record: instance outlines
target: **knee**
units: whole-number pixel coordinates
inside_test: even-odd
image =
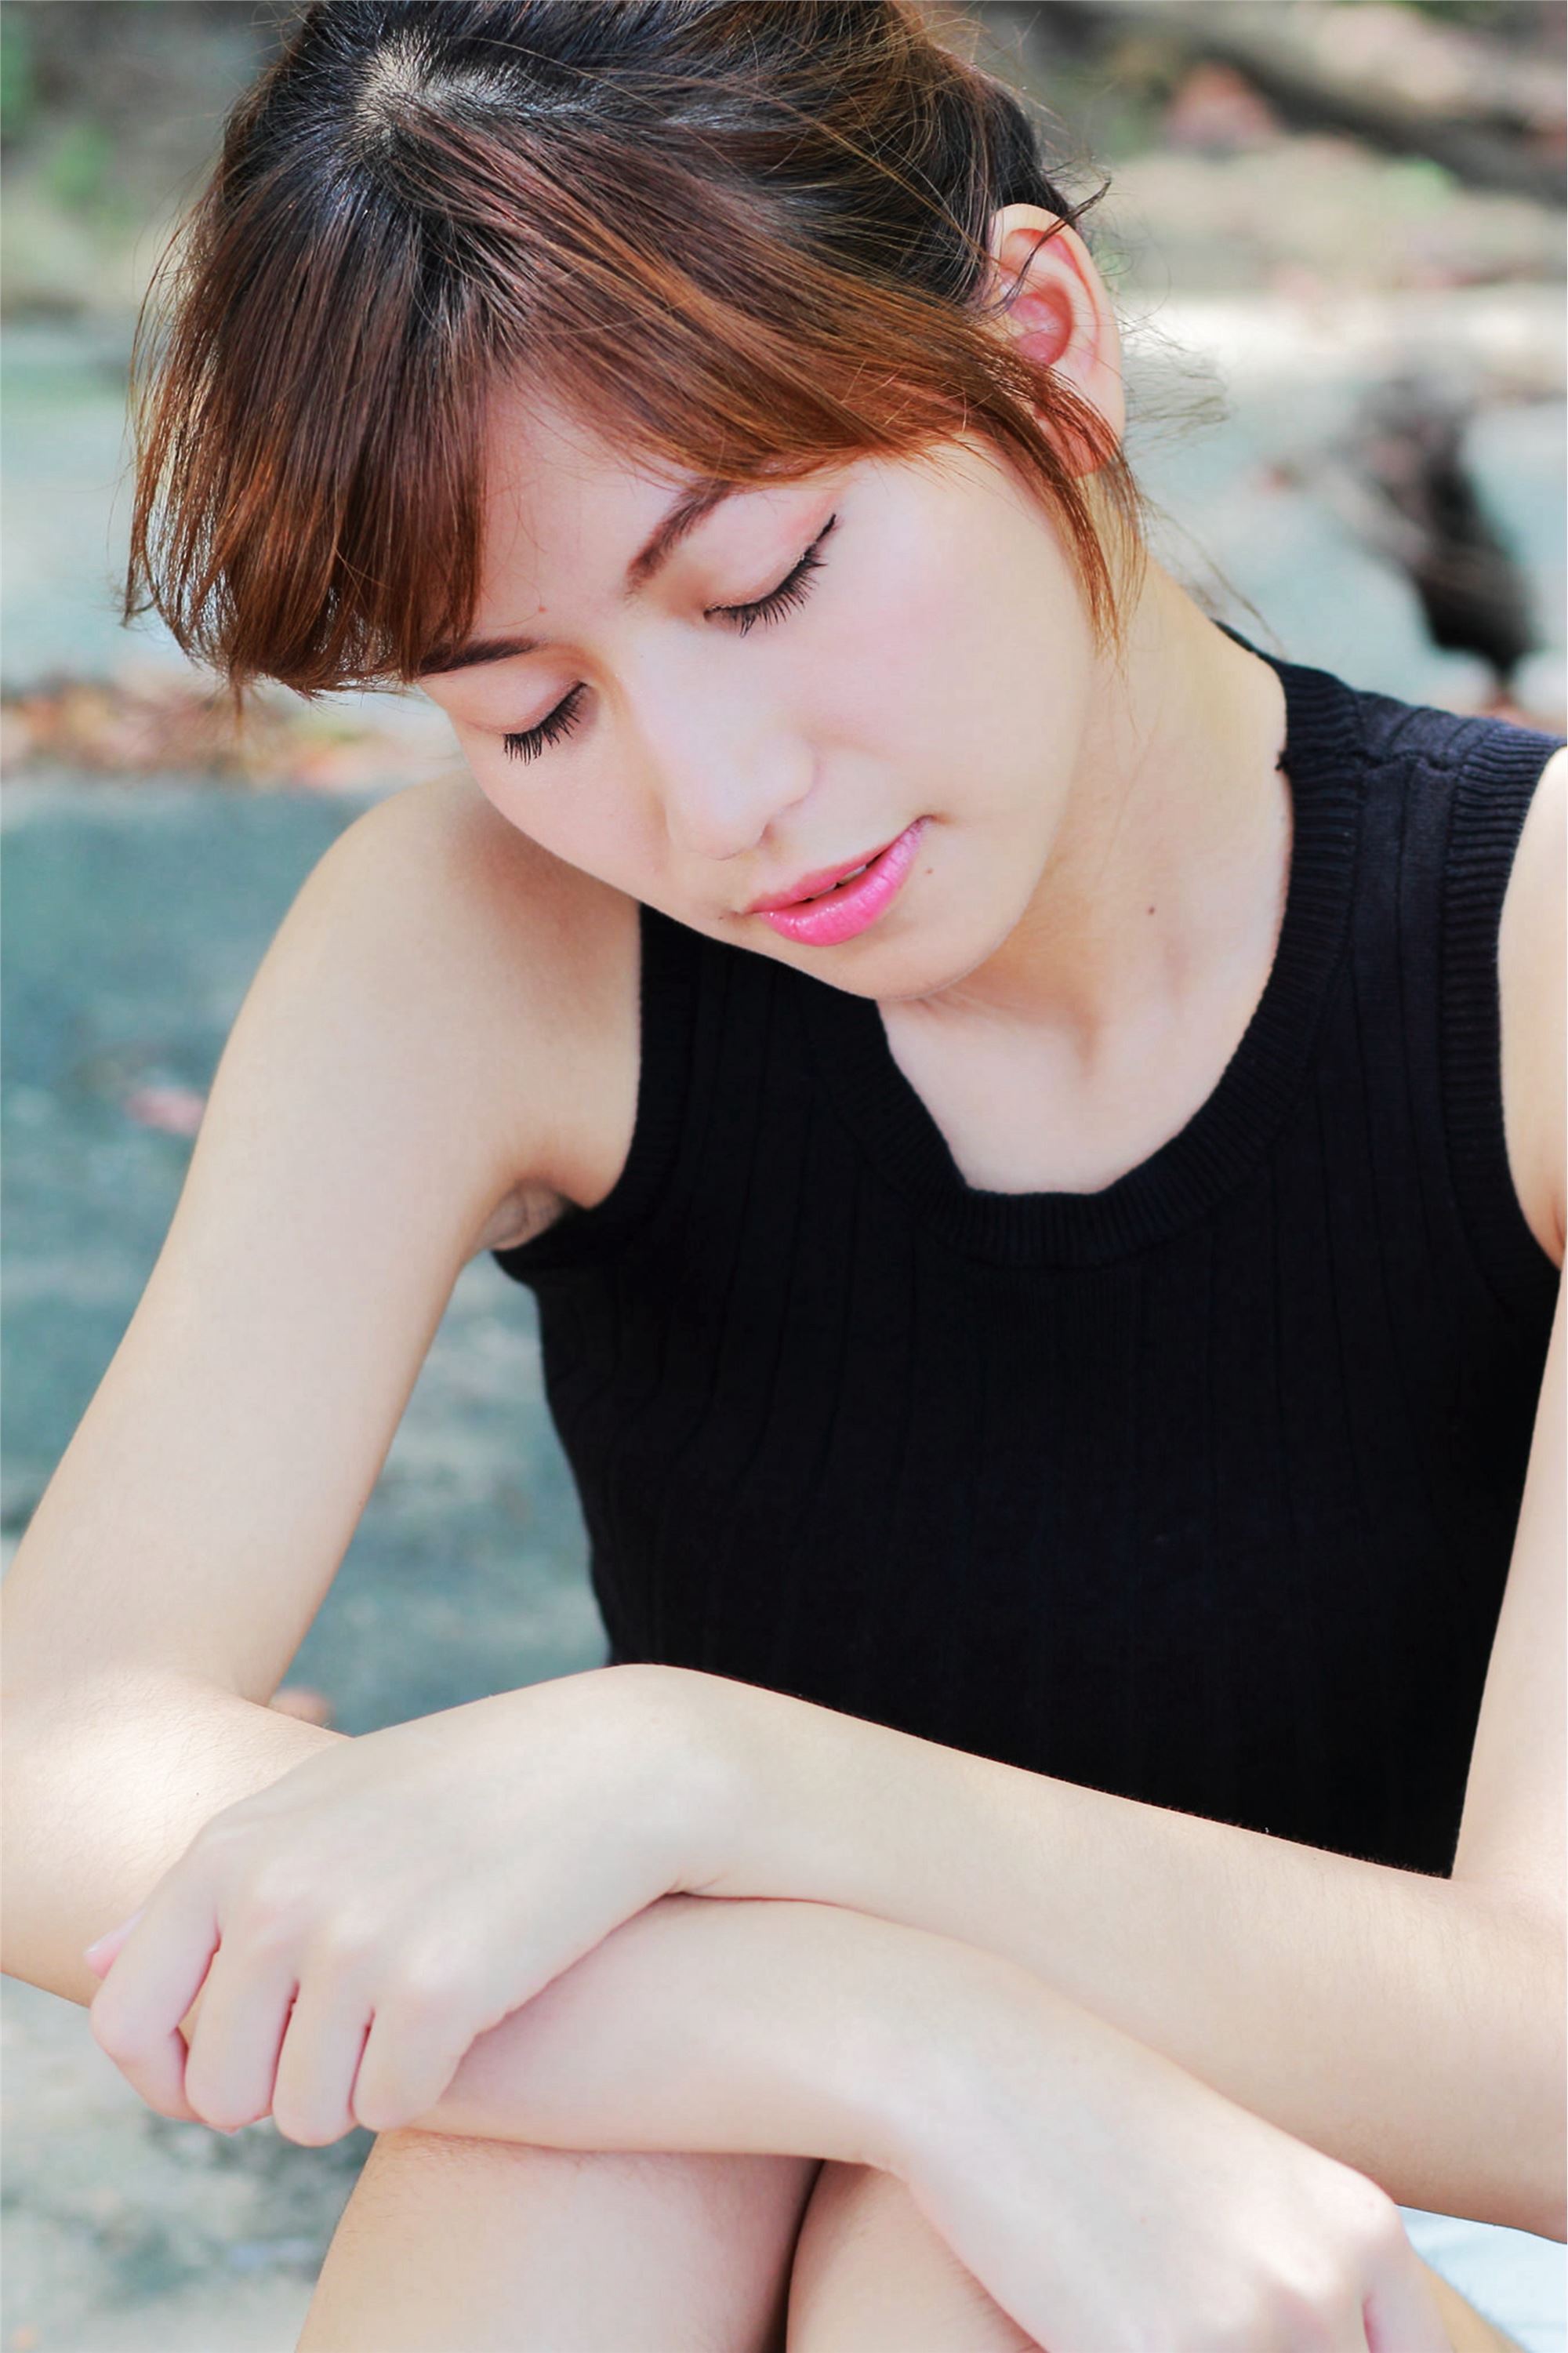
[[[500,2169],[538,2159],[567,2158],[582,2153],[552,2150],[529,2144],[406,2127],[385,2130],[375,2135],[367,2162],[383,2171],[418,2172],[459,2168]]]
[[[420,2172],[472,2166],[500,2165],[517,2158],[522,2152],[521,2145],[411,2128],[396,2128],[375,2133],[365,2168],[374,2166],[378,2172]]]
[[[465,2229],[478,2228],[485,2217],[508,2219],[508,2229],[526,2228],[536,2237],[579,2231],[597,2217],[660,2243],[723,2249],[737,2271],[771,2262],[782,2285],[817,2168],[816,2161],[780,2156],[583,2150],[450,2136],[407,2127],[378,2135],[363,2166],[352,2209],[354,2232],[415,2230],[426,2234],[437,2218],[461,2216]]]
[[[894,2233],[921,2220],[905,2188],[892,2176],[865,2165],[830,2160],[823,2162],[811,2195],[809,2210],[814,2242],[820,2253],[872,2234]]]
[[[510,2205],[518,2194],[554,2187],[571,2162],[592,2162],[574,2152],[559,2152],[523,2144],[448,2135],[413,2128],[397,2128],[376,2134],[361,2171],[353,2210],[356,2229],[426,2221],[429,2215],[461,2211],[476,2213],[500,2200]]]
[[[371,2216],[379,2226],[416,2216],[426,2229],[432,2215],[461,2211],[472,2218],[492,2210],[542,2217],[568,2215],[581,2200],[601,2199],[692,2203],[700,2185],[680,2174],[681,2158],[556,2148],[529,2143],[451,2135],[415,2128],[396,2128],[377,2134],[361,2172],[357,2207],[361,2218]]]
[[[428,2186],[455,2179],[458,2183],[505,2179],[511,2188],[571,2195],[571,2184],[601,2185],[685,2221],[700,2215],[715,2225],[741,2231],[752,2220],[770,2224],[803,2211],[818,2168],[816,2161],[782,2156],[589,2150],[444,2134],[408,2126],[377,2134],[364,2168],[365,2177],[384,2184]]]
[[[859,2353],[868,2347],[898,2345],[905,2353],[1036,2353],[1034,2342],[1001,2310],[925,2218],[900,2180],[876,2168],[831,2161],[824,2165],[806,2207],[791,2275],[786,2342],[789,2353]]]

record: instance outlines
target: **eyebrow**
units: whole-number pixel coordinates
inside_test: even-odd
[[[627,567],[622,596],[626,600],[639,593],[671,557],[677,547],[714,509],[749,484],[706,480],[689,487],[677,498]],[[454,649],[440,649],[418,669],[419,677],[506,660],[538,650],[546,641],[518,636],[475,638]]]

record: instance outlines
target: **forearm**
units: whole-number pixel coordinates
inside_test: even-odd
[[[705,1677],[706,1701],[733,1711],[747,1792],[732,1862],[708,1893],[815,1900],[954,1937],[1006,1957],[1247,2108],[1377,2180],[1398,2202],[1563,2235],[1563,1936],[1548,1917],[1489,1899],[1479,1889],[1366,1862],[1008,1767],[774,1694]]]
[[[1013,1965],[950,1939],[820,1904],[724,1902],[675,1894],[650,1905],[471,2046],[446,2094],[413,2128],[563,2148],[815,2156],[875,2167],[905,2177],[945,2119],[978,2106],[1020,2042],[1065,2056],[1076,2020],[1091,2041],[1104,2032]]]
[[[273,1783],[302,1759],[346,1737],[218,1688],[127,1672],[47,1691],[26,1688],[7,1693],[5,1705],[3,1943],[0,1969],[88,2007],[100,1982],[81,1958],[82,1947],[138,1908],[206,1821],[223,1809]]]
[[[923,2030],[953,2050],[975,1995],[1024,1974],[949,1941],[820,1905],[723,1904],[672,1895],[637,1914],[551,1985],[474,2043],[426,2130],[551,2146],[815,2155],[889,2167],[904,2143],[905,2113],[919,2098],[907,2058]],[[102,1981],[81,1958],[83,1946],[141,1905],[208,1820],[342,1737],[218,1688],[119,1671],[94,1682],[10,1695],[5,1713],[5,1971],[88,2006]]]

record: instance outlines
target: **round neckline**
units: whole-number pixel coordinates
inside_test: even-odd
[[[996,1191],[968,1184],[934,1118],[893,1055],[878,1003],[804,975],[803,1004],[816,1060],[834,1105],[880,1172],[912,1205],[923,1221],[962,1255],[1003,1265],[1094,1266],[1126,1258],[1194,1224],[1259,1158],[1300,1095],[1348,927],[1358,837],[1364,754],[1360,716],[1352,690],[1330,674],[1270,656],[1228,628],[1226,634],[1276,670],[1286,694],[1286,736],[1280,760],[1292,804],[1292,840],[1285,903],[1272,964],[1252,1016],[1215,1086],[1175,1134],[1103,1188],[1089,1193]]]

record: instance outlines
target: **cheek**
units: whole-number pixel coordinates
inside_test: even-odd
[[[1030,575],[1017,578],[1007,533],[955,533],[918,520],[909,529],[879,533],[877,560],[857,582],[841,626],[836,614],[834,670],[842,681],[840,712],[859,739],[916,774],[943,772],[953,786],[952,764],[959,759],[971,777],[981,764],[991,774],[1024,729],[1032,729],[1049,665],[1046,615],[1041,613],[1037,559]]]
[[[863,595],[858,591],[841,622],[836,610],[830,664],[822,665],[810,683],[811,701],[830,735],[847,740],[901,768],[921,769],[942,754],[965,727],[976,692],[961,628],[954,644],[956,617],[949,587],[891,572],[870,582]]]
[[[470,763],[479,790],[500,817],[556,859],[637,896],[638,881],[646,878],[648,848],[634,812],[624,806],[614,806],[608,796],[581,775],[570,782],[536,778],[530,767],[513,776],[507,762]]]

